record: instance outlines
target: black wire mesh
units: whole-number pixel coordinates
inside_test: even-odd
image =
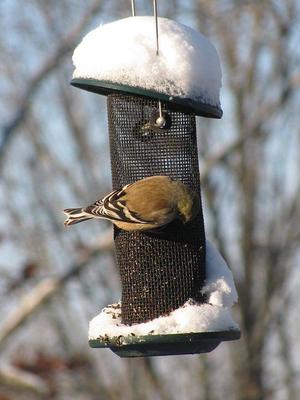
[[[205,301],[201,291],[205,277],[205,236],[202,209],[195,220],[185,225],[176,221],[156,233],[128,232],[115,228],[115,243],[117,259],[122,283],[122,323],[127,324],[140,323],[166,314],[182,305],[190,298],[198,302]],[[162,103],[163,109],[170,119],[169,129],[160,129],[148,126],[150,121],[155,121],[158,109],[158,102],[142,97],[120,94],[110,94],[108,98],[108,107],[113,189],[117,189],[127,184],[148,176],[167,175],[184,183],[200,194],[200,181],[197,150],[195,116],[175,110],[169,103]]]

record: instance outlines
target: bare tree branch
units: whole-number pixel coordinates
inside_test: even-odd
[[[0,364],[0,383],[11,387],[29,391],[33,392],[40,395],[47,395],[49,391],[48,387],[45,381],[41,378],[31,373],[23,371],[11,365],[5,364]]]
[[[222,147],[219,152],[204,161],[204,165],[201,172],[201,179],[204,183],[212,169],[212,168],[221,163],[226,161],[227,158],[231,156],[234,152],[238,150],[251,138],[253,138],[262,134],[267,134],[266,130],[262,132],[260,128],[266,116],[268,119],[272,118],[272,115],[277,112],[278,108],[284,106],[290,95],[293,90],[297,90],[293,82],[293,76],[291,79],[286,85],[280,97],[276,101],[272,102],[268,102],[260,107],[257,112],[250,120],[243,130],[245,134],[238,137],[226,146]]]
[[[65,38],[60,41],[58,46],[54,53],[44,61],[35,74],[29,81],[27,88],[24,93],[19,102],[19,104],[14,116],[11,121],[6,124],[2,129],[2,136],[0,144],[0,160],[3,156],[8,144],[19,125],[25,118],[30,107],[30,101],[41,83],[59,64],[64,56],[74,47],[83,29],[93,16],[101,9],[102,3],[100,0],[95,0],[75,27],[67,34]]]
[[[100,238],[96,247],[85,254],[84,259],[77,264],[70,267],[68,271],[62,276],[58,278],[46,278],[39,283],[27,294],[22,298],[17,309],[9,315],[0,328],[0,347],[4,345],[5,340],[14,332],[35,312],[48,300],[56,293],[63,288],[68,281],[80,273],[91,261],[93,259],[107,251],[111,251],[112,247],[112,234],[110,229]]]

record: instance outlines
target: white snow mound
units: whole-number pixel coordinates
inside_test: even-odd
[[[204,35],[182,24],[166,18],[159,18],[159,55],[156,54],[155,18],[146,16],[130,17],[100,26],[88,33],[74,51],[73,58],[75,70],[72,78],[85,78],[106,81],[154,91],[171,96],[177,96],[207,103],[214,106],[220,106],[219,98],[221,83],[221,71],[219,58],[215,48]]]
[[[208,303],[214,305],[224,307],[232,307],[235,302],[236,304],[238,297],[233,278],[232,272],[228,267],[224,259],[216,248],[211,242],[207,240],[206,243],[206,276],[205,285],[202,292],[208,294]]]
[[[237,294],[232,275],[225,261],[213,244],[208,241],[206,243],[206,271],[207,277],[203,292],[207,294],[208,298],[208,304],[198,304],[190,299],[181,307],[175,310],[169,314],[141,324],[123,325],[121,321],[121,303],[112,304],[104,308],[101,313],[92,319],[89,326],[89,340],[97,339],[101,336],[106,336],[110,337],[119,336],[127,336],[133,334],[139,336],[153,334],[152,335],[200,332],[213,332],[227,330],[237,330],[239,327],[232,318],[230,308],[237,300]]]

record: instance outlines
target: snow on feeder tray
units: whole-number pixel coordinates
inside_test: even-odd
[[[121,357],[129,357],[199,353],[211,351],[223,341],[235,340],[240,337],[239,328],[231,318],[230,309],[237,298],[231,272],[217,250],[206,240],[201,202],[200,181],[197,148],[195,115],[220,119],[222,115],[219,99],[221,83],[221,71],[217,52],[207,38],[192,29],[169,19],[156,18],[156,26],[159,33],[159,50],[154,41],[155,21],[154,17],[131,17],[101,26],[88,33],[76,49],[73,56],[75,69],[71,85],[107,96],[113,191],[125,185],[150,176],[165,175],[182,182],[199,195],[200,203],[200,212],[190,223],[183,224],[179,221],[173,221],[162,229],[145,232],[127,231],[114,227],[114,236],[117,260],[120,271],[122,286],[122,302],[104,308],[101,313],[90,322],[89,343],[91,347],[108,347]]]

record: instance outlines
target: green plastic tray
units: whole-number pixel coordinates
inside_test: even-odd
[[[229,331],[207,332],[197,333],[175,334],[157,335],[137,336],[129,335],[131,336],[107,337],[102,337],[96,340],[90,340],[89,343],[90,347],[95,348],[108,348],[121,357],[136,357],[159,356],[186,354],[196,354],[209,352],[213,350],[223,341],[239,340],[241,336],[240,330],[227,330]]]

